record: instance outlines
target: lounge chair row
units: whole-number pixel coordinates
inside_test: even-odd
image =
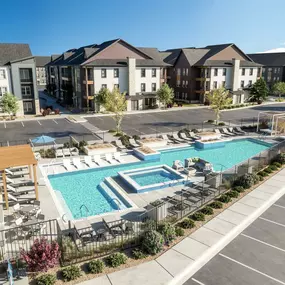
[[[121,140],[117,140],[116,139],[115,144],[120,150],[124,150],[127,149],[125,145],[122,144]],[[141,146],[134,140],[136,139],[129,139],[129,143],[132,148],[135,148]]]
[[[79,155],[79,152],[77,148],[75,147],[73,148],[68,148],[56,149],[56,157],[62,157],[71,156],[75,156]]]
[[[215,129],[215,132],[218,134],[222,135],[224,137],[228,137],[241,135],[245,135],[247,133],[245,132],[239,127],[234,127],[236,128],[230,127],[228,128]]]

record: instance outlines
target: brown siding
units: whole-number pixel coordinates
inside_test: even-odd
[[[210,60],[232,60],[234,58],[241,60],[248,60],[243,54],[233,47],[231,46],[229,47],[228,47],[211,57],[207,59]]]

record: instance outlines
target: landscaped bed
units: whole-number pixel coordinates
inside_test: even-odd
[[[167,145],[167,141],[161,138],[143,138],[145,139],[138,140],[138,143],[144,147],[163,147]]]
[[[116,152],[116,147],[113,145],[109,143],[96,143],[96,144],[85,146],[84,147],[84,152],[88,155],[94,155],[99,154],[99,155],[108,153],[112,153]]]

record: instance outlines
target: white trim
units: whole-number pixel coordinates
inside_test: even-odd
[[[258,218],[274,224],[281,226],[281,227],[285,227],[285,224],[282,224],[268,219],[261,217]]]
[[[206,284],[201,282],[194,278],[191,278],[192,280],[193,281],[200,285],[206,285]]]

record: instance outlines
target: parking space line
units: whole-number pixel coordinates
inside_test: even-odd
[[[97,117],[99,120],[103,121],[103,119],[99,117]]]
[[[40,124],[38,125],[43,125],[40,123],[41,122],[37,120],[37,122]]]
[[[202,285],[206,285],[206,284],[201,282],[194,278],[190,278],[193,279],[191,280],[197,283],[198,284]]]
[[[277,204],[273,204],[273,206],[274,206],[285,209],[285,207]]]
[[[58,123],[54,118],[53,120],[57,125]]]
[[[152,130],[157,131],[156,129],[149,127],[148,128]]]
[[[281,251],[284,252],[285,252],[285,250],[283,249],[270,244],[255,238],[247,235],[245,234],[240,234],[245,237],[253,240],[260,243],[268,246]]]
[[[285,225],[271,220],[261,217],[258,218],[266,221],[280,226],[285,227]]]
[[[11,146],[9,144],[9,141],[7,141],[7,146]]]
[[[4,126],[6,129],[6,123],[4,121]]]
[[[233,262],[242,266],[255,272],[272,280],[277,282],[277,283],[285,285],[285,283],[280,280],[277,279],[258,270],[254,268],[240,262],[223,254],[219,253],[219,256],[221,256]]]
[[[24,124],[22,120],[21,123],[24,128]]]

